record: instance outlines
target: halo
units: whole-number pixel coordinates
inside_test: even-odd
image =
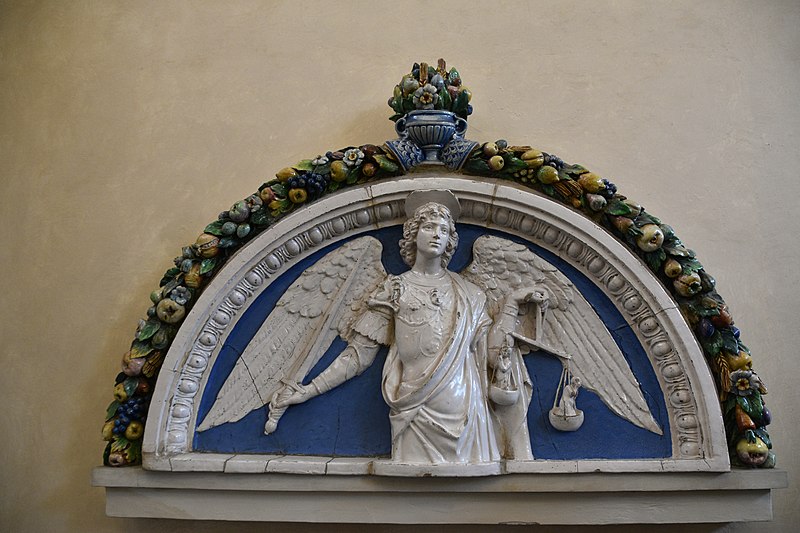
[[[412,192],[407,198],[405,202],[405,211],[407,216],[411,217],[419,207],[431,202],[443,205],[449,209],[452,218],[455,223],[460,214],[460,205],[458,200],[454,194],[448,190],[433,190],[420,190]]]

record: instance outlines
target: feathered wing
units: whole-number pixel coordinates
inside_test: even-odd
[[[252,411],[268,404],[272,396],[282,385],[282,380],[301,381],[339,335],[348,340],[352,333],[350,326],[366,298],[387,276],[381,262],[382,245],[373,237],[364,237],[347,243],[329,253],[308,269],[288,288],[241,355],[219,392],[213,405],[197,429],[203,431],[225,423],[238,421]]]
[[[473,249],[473,261],[463,273],[465,277],[485,290],[489,299],[497,307],[505,295],[518,288],[538,286],[546,289],[550,299],[538,340],[572,357],[569,362],[571,372],[580,378],[584,387],[596,393],[612,412],[638,426],[660,435],[662,430],[652,415],[638,383],[621,351],[602,321],[589,303],[559,270],[530,251],[526,246],[493,236],[483,236],[476,240]],[[535,327],[535,312],[528,312],[521,317],[519,333],[530,338],[537,338]]]

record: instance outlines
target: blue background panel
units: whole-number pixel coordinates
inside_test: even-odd
[[[612,413],[596,395],[582,388],[576,404],[586,414],[583,426],[576,432],[560,432],[550,426],[547,413],[552,406],[562,369],[557,358],[539,352],[525,357],[534,388],[528,419],[534,456],[539,459],[569,459],[592,458],[622,459],[670,457],[671,440],[666,409],[656,376],[638,340],[614,305],[597,286],[576,269],[555,255],[518,237],[472,225],[458,224],[460,245],[449,266],[451,270],[459,272],[471,262],[473,240],[486,233],[522,243],[564,273],[594,308],[620,347],[641,387],[652,413],[664,432],[661,436],[637,427]],[[267,436],[262,433],[267,416],[267,407],[257,409],[236,423],[225,424],[194,435],[193,450],[226,453],[273,453],[346,456],[389,456],[391,448],[388,410],[380,391],[381,373],[387,350],[383,347],[372,365],[361,375],[330,391],[303,404],[290,407],[281,419],[277,431]],[[202,421],[242,351],[251,340],[284,292],[307,268],[343,242],[331,245],[300,261],[271,284],[249,307],[234,327],[220,352],[213,367],[199,406],[198,421]],[[399,274],[409,269],[400,257],[397,243],[402,235],[402,226],[394,226],[351,237],[374,236],[383,243],[382,261],[388,273]],[[338,337],[303,382],[307,383],[330,364],[347,345]]]

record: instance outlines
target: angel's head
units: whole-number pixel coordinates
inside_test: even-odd
[[[430,202],[418,207],[412,216],[403,225],[403,237],[399,242],[401,256],[406,264],[412,267],[416,261],[418,253],[428,253],[440,256],[442,267],[446,267],[453,255],[458,245],[458,236],[453,218],[447,206],[438,203]],[[424,236],[424,250],[420,248],[418,240]]]

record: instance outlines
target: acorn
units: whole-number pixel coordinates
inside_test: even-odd
[[[199,256],[203,258],[208,258],[215,257],[219,252],[219,238],[211,234],[203,233],[197,239],[194,246]]]
[[[549,166],[542,166],[537,172],[536,176],[539,181],[544,184],[551,184],[555,183],[559,181],[558,171],[554,167],[547,165]]]
[[[667,277],[671,278],[675,278],[679,276],[682,272],[682,266],[677,260],[670,258],[665,262],[664,267],[664,271]]]
[[[658,225],[654,224],[646,224],[641,228],[642,234],[636,238],[637,245],[643,252],[652,252],[658,250],[664,242],[664,233]],[[698,282],[700,281],[698,275]]]

